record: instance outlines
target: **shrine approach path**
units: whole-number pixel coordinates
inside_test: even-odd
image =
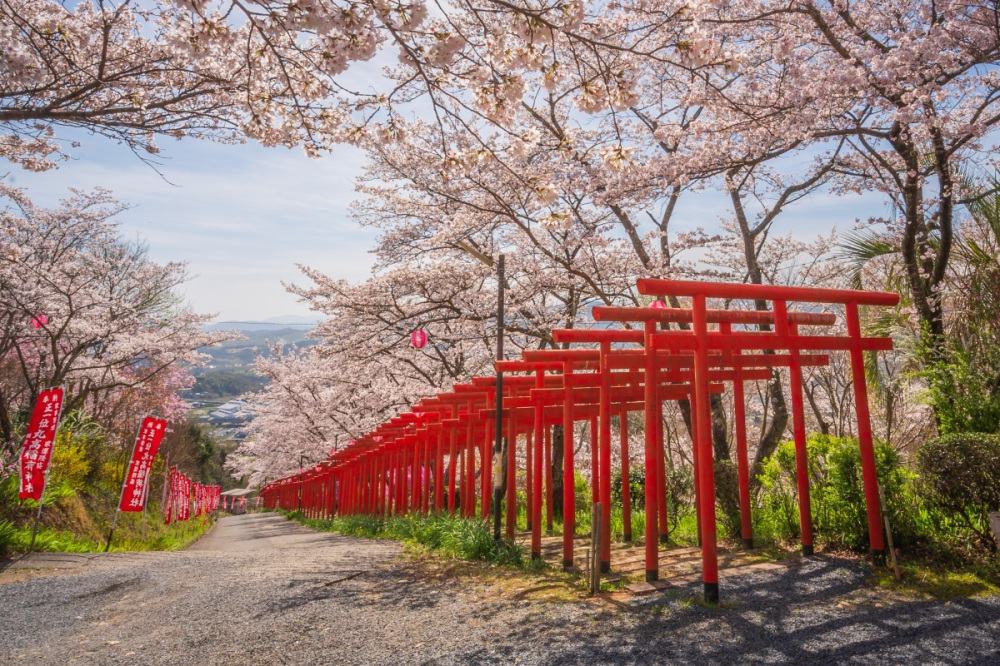
[[[442,569],[402,557],[399,544],[313,532],[272,513],[223,517],[208,535],[184,552],[44,555],[0,574],[0,664],[391,664],[426,664],[827,663],[1000,664],[1000,599],[992,597],[943,601],[891,598],[865,584],[867,573],[857,562],[808,558],[799,566],[727,578],[720,608],[700,605],[700,583],[620,603],[543,600],[543,590],[498,583],[496,576],[480,580],[443,575]]]

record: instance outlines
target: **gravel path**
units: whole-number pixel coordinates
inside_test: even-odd
[[[722,608],[711,609],[690,601],[700,593],[700,584],[616,606],[591,602],[559,603],[532,600],[533,590],[512,593],[509,584],[498,602],[498,588],[484,582],[462,583],[423,565],[398,558],[399,545],[312,532],[271,513],[222,518],[212,532],[187,551],[174,553],[115,553],[87,558],[54,574],[23,581],[13,569],[0,575],[0,664],[327,664],[453,664],[796,663],[1000,664],[1000,598],[947,601],[880,602],[879,595],[864,587],[865,571],[847,561],[807,560],[800,566],[725,579]]]

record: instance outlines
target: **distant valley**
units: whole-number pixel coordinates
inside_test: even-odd
[[[224,322],[210,325],[211,330],[239,330],[247,339],[223,343],[220,347],[205,347],[201,351],[212,358],[207,365],[191,370],[196,379],[195,385],[183,394],[191,406],[189,419],[211,426],[218,437],[239,440],[244,436],[243,428],[253,417],[238,400],[243,394],[263,390],[269,381],[254,372],[254,361],[259,356],[268,357],[271,345],[281,343],[286,347],[306,348],[317,343],[305,336],[315,323],[287,324],[277,323]]]

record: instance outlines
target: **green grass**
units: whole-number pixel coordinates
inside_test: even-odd
[[[494,541],[488,523],[477,519],[452,518],[445,514],[422,516],[402,516],[383,518],[362,515],[338,517],[333,519],[308,519],[300,512],[282,512],[290,519],[295,520],[312,529],[374,539],[393,539],[456,559],[485,562],[521,568],[528,566],[524,548],[508,540]]]
[[[95,552],[98,546],[88,539],[82,538],[68,531],[58,531],[40,527],[36,537],[34,551],[79,552]],[[0,553],[20,554],[27,551],[31,541],[32,529],[31,525],[18,528],[8,521],[0,523]]]
[[[920,560],[899,562],[901,580],[896,581],[891,567],[879,568],[875,569],[869,583],[876,587],[900,593],[942,599],[964,598],[1000,595],[1000,563],[969,565],[945,569],[932,563]]]
[[[177,523],[171,526],[156,526],[144,537],[137,532],[128,531],[116,535],[110,551],[169,551],[182,549],[200,537],[210,528],[212,521],[205,517],[198,517],[183,523]],[[61,531],[40,527],[35,540],[34,552],[99,552],[104,550],[105,542],[82,537],[68,531]],[[27,552],[31,542],[32,524],[16,527],[11,521],[2,521],[0,525],[0,555],[16,556]]]

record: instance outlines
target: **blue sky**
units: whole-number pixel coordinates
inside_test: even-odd
[[[323,159],[309,159],[299,149],[267,148],[254,144],[232,146],[194,140],[160,140],[164,159],[161,169],[168,182],[124,147],[97,136],[59,135],[83,141],[82,148],[74,150],[74,159],[53,171],[32,173],[11,169],[5,181],[26,189],[36,203],[50,207],[67,194],[67,188],[107,187],[122,201],[134,206],[119,218],[125,234],[147,241],[154,261],[185,260],[193,277],[184,292],[195,311],[217,313],[225,320],[257,320],[284,315],[309,315],[308,309],[285,291],[280,282],[303,281],[294,263],[310,265],[336,277],[360,281],[369,274],[372,258],[368,251],[374,245],[375,231],[360,228],[349,216],[349,203],[355,198],[354,179],[361,172],[362,152],[346,145]]]

